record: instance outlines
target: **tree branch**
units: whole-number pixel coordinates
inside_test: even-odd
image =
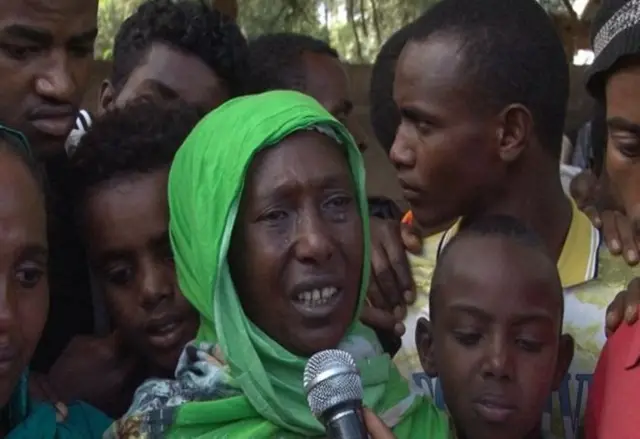
[[[366,8],[365,4],[365,0],[360,0],[359,2],[360,16],[360,22],[364,37],[368,39],[369,35],[367,22],[365,14],[365,10]]]
[[[356,47],[356,53],[357,57],[360,62],[363,60],[363,54],[362,47],[359,36],[357,30],[357,25],[354,18],[354,9],[355,7],[354,0],[347,0],[347,17],[354,36],[355,43]]]
[[[382,46],[382,34],[380,26],[380,21],[379,12],[376,0],[370,0],[370,3],[372,11],[372,17],[374,30],[376,38],[376,42],[378,46]]]

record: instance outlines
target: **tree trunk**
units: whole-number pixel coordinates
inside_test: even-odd
[[[360,22],[364,37],[368,39],[369,35],[366,17],[365,12],[366,7],[365,4],[365,0],[360,0],[359,4],[360,16]]]
[[[372,11],[372,17],[374,30],[378,46],[381,46],[383,42],[382,41],[379,12],[378,7],[376,1],[378,0],[370,0],[370,3]]]
[[[354,0],[347,0],[347,17],[351,28],[353,32],[356,49],[356,54],[359,62],[363,61],[363,56],[362,47],[358,32],[357,25],[355,21],[354,12],[355,7]]]

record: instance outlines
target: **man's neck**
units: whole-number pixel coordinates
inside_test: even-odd
[[[515,171],[508,188],[504,190],[499,200],[486,208],[482,215],[497,214],[509,215],[519,219],[536,233],[544,243],[554,258],[559,259],[572,219],[572,206],[561,185],[559,173],[559,166],[541,165],[523,167]]]

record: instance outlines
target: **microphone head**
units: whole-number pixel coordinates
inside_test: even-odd
[[[326,410],[348,401],[362,401],[363,393],[361,379],[355,361],[349,353],[341,350],[324,350],[313,355],[306,364],[303,377],[303,386],[306,394],[309,407],[315,417],[320,417]]]

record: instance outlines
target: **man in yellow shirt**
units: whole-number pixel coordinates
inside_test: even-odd
[[[556,258],[565,296],[564,329],[576,340],[576,353],[568,374],[557,392],[552,395],[543,423],[545,431],[567,439],[576,437],[584,409],[590,378],[605,338],[604,325],[606,307],[640,270],[627,266],[622,258],[613,258],[601,244],[600,233],[564,194],[558,169],[569,84],[568,66],[562,45],[548,16],[534,0],[507,2],[500,0],[443,0],[431,9],[416,26],[397,63],[394,85],[394,100],[401,114],[401,121],[390,156],[416,221],[427,228],[451,218],[462,218],[451,229],[427,239],[421,255],[411,260],[419,298],[408,314],[402,348],[395,361],[416,386],[434,395],[437,402],[443,402],[437,386],[422,373],[414,341],[415,323],[420,316],[429,316],[427,291],[437,255],[460,227],[486,214],[504,214],[517,217],[541,237],[552,257]]]

